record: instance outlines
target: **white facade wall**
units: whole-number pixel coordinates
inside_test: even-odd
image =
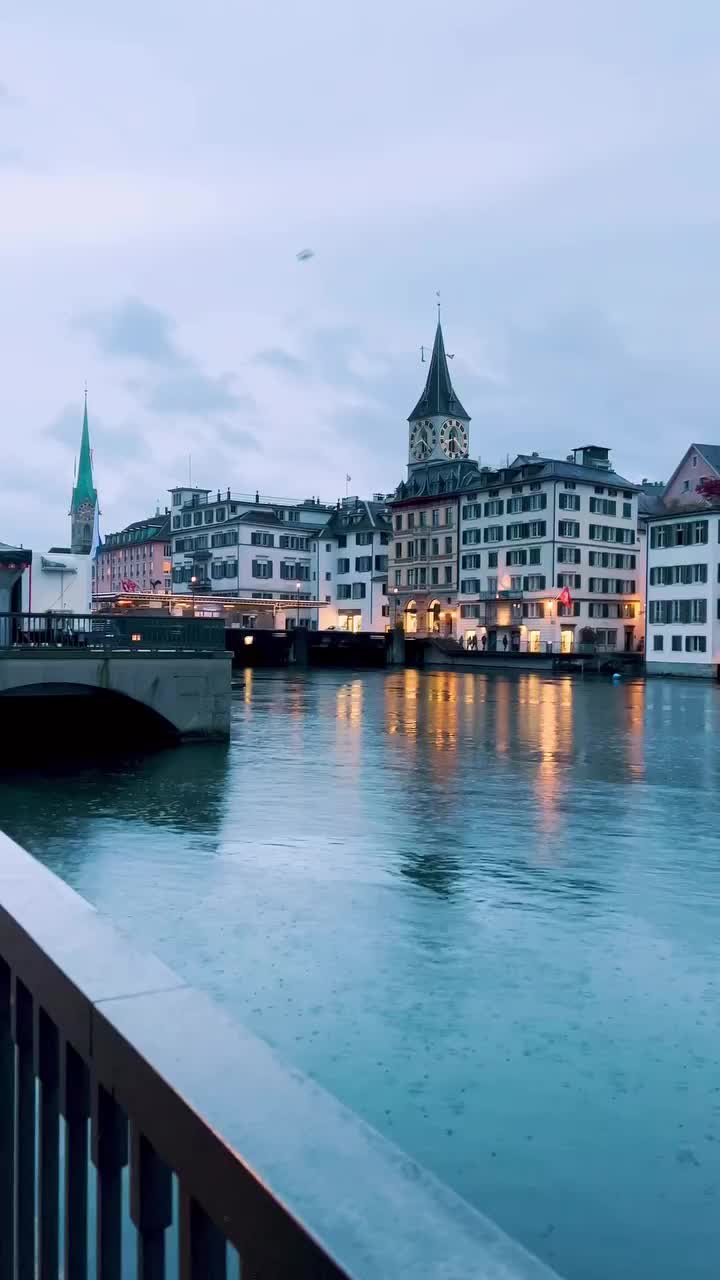
[[[459,636],[474,631],[479,644],[484,633],[491,648],[508,634],[510,647],[571,650],[578,645],[583,628],[592,628],[600,645],[610,649],[636,648],[642,633],[643,581],[641,575],[637,496],[634,490],[618,488],[599,468],[582,468],[591,474],[583,479],[547,478],[502,484],[495,483],[462,500],[460,513]],[[572,597],[571,606],[560,605],[558,597],[566,585]],[[513,526],[523,526],[517,537],[508,535]],[[480,567],[473,567],[471,557],[480,555]]]
[[[389,624],[388,569],[389,533],[377,529],[372,531],[320,534],[317,543],[317,566],[318,598],[325,601],[325,607],[319,610],[319,628],[377,632],[385,630]]]
[[[22,575],[22,607],[24,611],[43,613],[47,611],[86,614],[92,611],[92,557],[63,551],[33,552],[32,567]]]
[[[648,520],[647,555],[647,620],[646,627],[647,671],[652,674],[715,676],[720,662],[720,624],[718,619],[720,548],[720,518],[717,511],[697,511],[686,516],[678,512]]]

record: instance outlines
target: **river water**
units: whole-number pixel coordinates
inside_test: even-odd
[[[139,941],[214,995],[293,1063],[309,1072],[572,1280],[711,1280],[720,1263],[720,688],[701,682],[612,683],[409,670],[385,674],[247,672],[236,686],[231,746],[188,747],[93,767],[61,766],[51,773],[0,777],[0,825]]]

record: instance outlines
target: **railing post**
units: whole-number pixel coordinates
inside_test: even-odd
[[[17,1048],[16,1105],[16,1182],[15,1205],[15,1280],[35,1280],[35,1098],[33,1052],[33,1005],[31,993],[18,978],[13,976],[12,1032]]]
[[[186,1192],[181,1183],[179,1209],[179,1280],[226,1280],[227,1264],[227,1251],[226,1240],[222,1233],[212,1222],[198,1203]]]
[[[130,1188],[130,1213],[138,1231],[137,1280],[165,1280],[165,1231],[172,1221],[172,1182],[170,1170],[160,1159],[152,1146],[135,1125],[131,1125]]]
[[[0,957],[0,1280],[13,1280],[14,1260],[14,1195],[15,1161],[14,1123],[15,1109],[15,1048],[11,1032],[11,972],[9,967]]]
[[[59,1036],[57,1028],[42,1008],[35,1004],[35,1072],[40,1084],[39,1132],[38,1151],[39,1164],[38,1179],[38,1280],[55,1280],[59,1270]]]
[[[92,1091],[92,1156],[97,1172],[97,1280],[121,1280],[122,1242],[121,1217],[122,1195],[122,1170],[128,1161],[127,1118],[115,1100],[99,1083],[95,1082]]]
[[[87,1280],[87,1220],[88,1174],[87,1130],[88,1110],[88,1069],[71,1044],[66,1043],[63,1051],[62,1100],[66,1125],[65,1176],[64,1280]]]

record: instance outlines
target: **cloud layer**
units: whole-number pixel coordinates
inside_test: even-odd
[[[458,392],[472,415],[472,450],[489,463],[530,447],[560,453],[589,440],[611,446],[617,468],[631,477],[666,477],[691,439],[717,440],[717,285],[720,184],[716,165],[720,9],[710,0],[696,0],[689,12],[666,0],[577,4],[575,0],[457,0],[440,23],[430,0],[369,1],[360,9],[316,0],[283,9],[210,0],[203,10],[172,0],[108,11],[85,0],[40,1],[29,16],[16,4],[4,20],[0,79],[0,336],[4,358],[0,538],[41,545],[63,540],[86,379],[104,526],[112,529],[147,513],[191,467],[198,483],[291,496],[344,493],[346,472],[360,492],[391,489],[402,475],[406,453],[405,419],[422,382],[419,346],[432,340],[438,288]],[[316,252],[306,263],[295,256],[307,244]]]

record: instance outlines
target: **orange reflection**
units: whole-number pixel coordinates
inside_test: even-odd
[[[571,680],[553,683],[547,682],[542,686],[538,714],[540,760],[535,779],[535,785],[541,828],[546,835],[555,834],[559,828],[561,814],[560,797],[562,789],[561,762],[561,752],[571,750],[573,727],[573,705],[574,686]]]
[[[637,779],[643,778],[645,773],[645,759],[644,755],[645,735],[645,701],[646,687],[644,683],[637,682],[627,685],[625,691],[628,714],[628,733],[627,738],[628,766],[630,774]]]

